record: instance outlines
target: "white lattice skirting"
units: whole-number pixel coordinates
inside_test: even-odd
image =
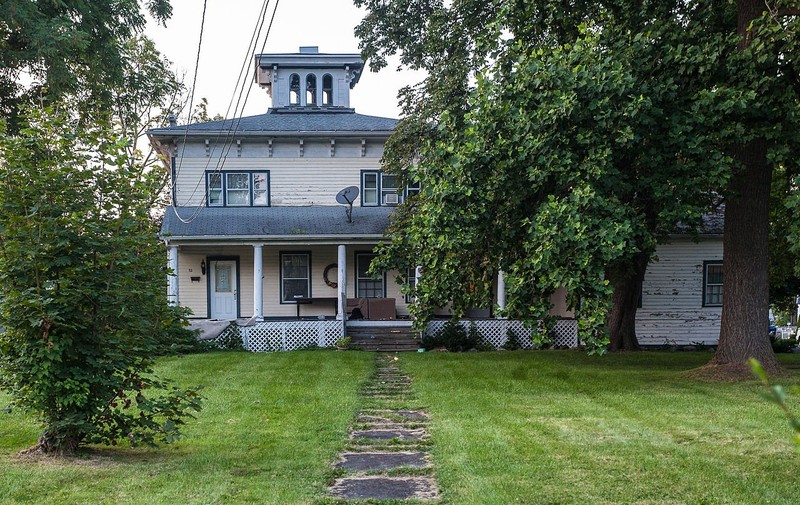
[[[517,337],[519,345],[523,348],[530,349],[535,347],[532,337],[534,330],[521,321],[513,320],[489,319],[485,320],[462,320],[458,323],[468,330],[472,324],[484,342],[498,349],[503,347],[508,339],[509,331],[513,331]],[[550,333],[552,340],[552,346],[573,348],[578,346],[578,330],[577,320],[571,319],[561,319],[556,322]],[[432,336],[442,329],[448,321],[438,320],[429,323],[426,329],[426,335]]]
[[[270,321],[258,322],[251,326],[242,326],[238,327],[244,349],[254,352],[288,351],[313,347],[333,347],[342,336],[342,321],[330,320],[323,321]],[[528,349],[535,347],[532,337],[534,331],[521,321],[511,320],[488,320],[463,320],[458,322],[468,330],[472,324],[484,342],[498,349],[503,347],[508,339],[509,331],[513,331],[521,347]],[[578,345],[577,320],[563,319],[557,321],[551,331],[553,346],[574,348]],[[431,336],[442,329],[447,321],[443,320],[430,321],[425,334]],[[216,341],[223,339],[228,331],[236,331],[227,329]]]
[[[334,320],[324,321],[271,321],[259,322],[251,326],[240,327],[244,349],[255,352],[287,351],[313,347],[333,347],[342,336],[342,322]]]

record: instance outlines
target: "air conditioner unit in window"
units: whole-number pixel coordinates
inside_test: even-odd
[[[398,204],[399,202],[399,196],[400,195],[391,193],[389,194],[384,195],[384,204]]]

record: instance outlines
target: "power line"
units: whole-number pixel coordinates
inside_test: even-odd
[[[238,97],[233,111],[236,119],[229,120],[229,126],[226,130],[225,140],[214,168],[213,173],[220,173],[232,145],[232,135],[237,130],[252,87],[248,89],[243,102],[242,97],[248,79],[244,78],[252,52],[256,49],[256,45],[262,31],[269,5],[269,0],[265,0],[262,4],[253,33],[240,69],[239,75],[225,115],[228,116],[238,89]],[[195,219],[206,205],[208,196],[205,190],[202,201],[194,210],[191,216],[184,218],[178,215],[177,206],[173,204],[173,210],[176,216],[180,221],[188,224]],[[189,201],[194,198],[201,185],[205,186],[204,182],[207,176],[207,170],[211,162],[210,156],[202,174],[189,197]],[[262,46],[263,51],[269,36],[280,0],[276,0],[272,14]],[[216,150],[219,140],[219,134],[215,141],[212,152]],[[186,145],[186,136],[184,136],[183,155]],[[240,112],[239,103],[243,103]],[[189,125],[185,128],[187,135]]]

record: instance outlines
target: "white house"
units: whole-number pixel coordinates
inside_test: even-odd
[[[169,251],[169,262],[175,274],[169,278],[169,300],[191,309],[195,318],[225,320],[250,320],[244,331],[252,349],[290,348],[309,344],[330,345],[354,326],[408,325],[408,301],[394,281],[396,272],[388,272],[380,279],[367,275],[374,248],[383,237],[394,207],[419,188],[399,188],[397,178],[380,172],[383,148],[397,120],[358,114],[349,105],[350,92],[360,79],[364,64],[358,54],[322,54],[314,47],[301,47],[299,53],[255,55],[255,80],[271,96],[272,106],[264,115],[153,129],[148,133],[152,143],[170,162],[173,205],[167,209],[161,232]],[[667,316],[678,322],[688,317],[715,324],[718,310],[700,304],[703,290],[714,291],[715,266],[703,262],[721,260],[721,241],[709,240],[705,251],[676,243],[658,252],[661,258],[648,272],[639,327],[648,342],[709,340],[710,331],[683,339],[659,322]],[[475,323],[488,341],[501,345],[510,326],[523,335],[522,323],[491,318],[491,309],[475,313]],[[577,345],[575,320],[565,319],[554,329],[563,345]],[[336,202],[337,193],[350,186],[358,189],[349,217],[348,206]],[[341,323],[349,305],[358,307],[366,321]],[[504,303],[502,276],[498,277],[497,302]],[[554,299],[554,313],[569,318],[558,299]],[[667,285],[682,275],[677,294]],[[674,311],[660,304],[675,302]],[[415,271],[402,273],[414,279]]]

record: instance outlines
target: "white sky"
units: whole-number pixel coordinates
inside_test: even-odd
[[[270,0],[265,25],[255,51],[249,45],[263,0],[208,0],[205,24],[194,103],[205,97],[209,101],[209,115],[226,114],[244,60],[247,60],[246,79],[251,90],[243,116],[265,113],[271,101],[265,91],[253,83],[253,54],[260,51],[268,23],[276,0]],[[363,12],[352,4],[352,0],[282,0],[278,5],[272,29],[263,52],[298,52],[299,46],[318,46],[321,53],[359,53],[358,42],[352,31],[363,17]],[[158,50],[174,64],[178,74],[184,73],[187,87],[192,84],[203,5],[203,0],[172,0],[173,15],[165,28],[150,22],[145,34],[154,40]],[[378,73],[365,70],[351,94],[351,105],[361,114],[398,118],[400,113],[397,103],[397,92],[402,86],[418,82],[422,77],[421,73],[407,71],[397,72],[391,61],[389,66]]]

